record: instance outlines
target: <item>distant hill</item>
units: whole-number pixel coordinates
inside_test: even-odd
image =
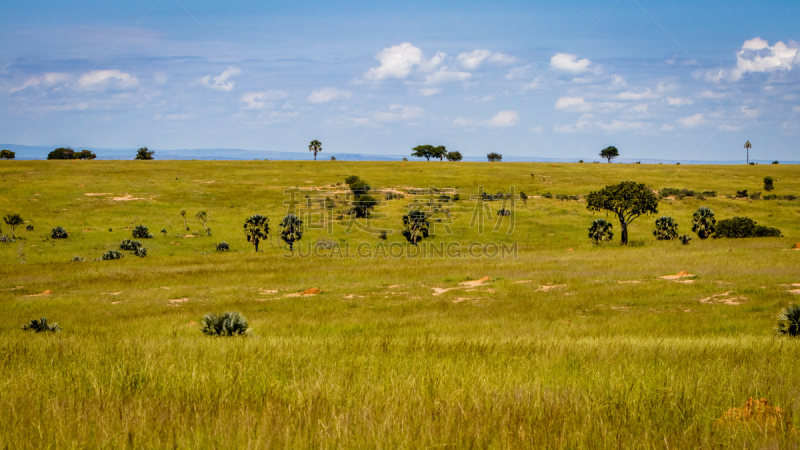
[[[314,156],[309,152],[280,152],[261,150],[248,150],[217,148],[213,149],[165,149],[149,148],[155,151],[155,159],[160,160],[252,160],[256,159],[281,160],[311,160]],[[319,160],[328,160],[332,156],[341,161],[400,161],[405,157],[412,161],[421,159],[411,157],[407,155],[382,155],[351,153],[333,153],[323,152],[318,155]],[[46,159],[49,152],[59,146],[28,146],[9,144],[0,144],[0,149],[8,149],[16,152],[16,158],[20,160],[29,160]],[[688,161],[648,159],[618,158],[613,163],[631,164],[638,161],[644,164],[674,164],[678,162],[685,164],[744,164],[745,160],[716,160],[712,161],[692,160]],[[89,148],[102,160],[117,160],[132,159],[136,152],[136,148]],[[504,155],[503,162],[577,162],[578,158],[549,158],[530,156]],[[465,156],[463,161],[486,162],[486,157],[471,157]],[[597,161],[602,164],[607,163],[597,158],[584,158],[586,163]],[[771,164],[773,160],[751,160],[759,164]],[[798,164],[798,161],[780,161],[781,164]],[[73,147],[81,151],[84,147]]]

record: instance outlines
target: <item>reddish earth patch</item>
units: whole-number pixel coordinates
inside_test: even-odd
[[[751,397],[745,403],[742,408],[733,407],[724,412],[721,418],[716,421],[717,426],[736,427],[755,427],[760,431],[766,433],[773,433],[779,431],[789,431],[793,434],[798,434],[797,430],[792,427],[790,415],[784,410],[778,407],[770,406],[767,400],[763,398],[756,400]]]
[[[50,295],[54,292],[51,290],[45,290],[44,292],[37,294],[26,295],[25,297],[26,297],[45,296]]]
[[[322,291],[316,288],[312,287],[302,292],[303,295],[315,295],[321,293]]]

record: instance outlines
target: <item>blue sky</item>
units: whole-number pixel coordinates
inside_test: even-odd
[[[800,2],[672,1],[625,0],[598,2],[445,1],[432,3],[413,0],[318,2],[221,2],[156,0],[152,1],[3,2],[0,15],[0,142],[25,145],[69,145],[75,148],[227,148],[306,152],[309,140],[320,139],[325,153],[406,154],[418,144],[444,145],[469,157],[495,152],[510,156],[598,159],[597,152],[609,145],[617,146],[624,157],[682,160],[744,160],[743,142],[752,142],[751,158],[800,161]]]

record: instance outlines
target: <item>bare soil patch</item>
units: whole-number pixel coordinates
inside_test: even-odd
[[[667,275],[659,277],[662,279],[671,280],[680,280],[680,279],[693,277],[696,276],[685,271],[681,271],[674,275]]]
[[[50,295],[54,292],[51,290],[45,290],[44,292],[37,294],[33,294],[27,295],[24,297],[29,297],[46,296]]]
[[[727,292],[720,294],[713,295],[709,297],[697,300],[702,303],[709,304],[716,304],[737,305],[741,305],[746,298],[742,297],[730,297],[731,291],[727,291]]]

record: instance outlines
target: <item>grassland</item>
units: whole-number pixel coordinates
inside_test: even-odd
[[[0,214],[20,213],[35,229],[18,228],[15,243],[0,244],[0,446],[11,448],[234,448],[441,448],[788,448],[800,443],[796,433],[741,426],[721,427],[715,420],[750,397],[764,398],[786,410],[800,429],[800,342],[771,336],[777,313],[798,298],[790,293],[800,281],[800,252],[789,249],[800,240],[800,201],[729,199],[738,190],[761,191],[764,176],[775,177],[776,195],[800,194],[800,169],[796,166],[671,166],[653,165],[403,162],[142,161],[0,161]],[[463,197],[453,208],[452,235],[438,228],[433,242],[518,244],[516,258],[285,258],[276,224],[286,212],[284,189],[334,186],[355,173],[377,188],[450,187]],[[585,234],[593,216],[583,202],[536,198],[514,205],[514,231],[470,228],[479,185],[491,194],[515,186],[517,192],[579,195],[627,179],[652,186],[717,191],[718,197],[661,200],[658,213],[675,217],[681,233],[690,234],[692,213],[700,206],[712,207],[718,220],[741,215],[782,230],[783,238],[692,240],[689,246],[653,240],[653,217],[640,217],[630,227],[631,246],[592,246]],[[238,310],[250,320],[255,336],[241,340],[201,336],[197,324],[205,313]],[[133,223],[146,224],[155,237],[146,240],[148,257],[91,262],[129,237]],[[387,217],[375,219],[374,227],[394,229],[386,242],[405,245],[399,230],[409,199],[394,199],[376,209]],[[244,220],[256,212],[270,217],[273,236],[256,254],[241,232]],[[376,235],[348,229],[346,220],[337,220],[330,236],[340,247],[382,243]],[[19,326],[41,315],[61,324],[63,332],[49,335],[24,333]],[[205,236],[193,215],[201,209],[209,212],[212,236]],[[695,275],[689,284],[659,278],[683,270]],[[72,234],[65,240],[51,240],[49,231],[60,225]],[[326,230],[310,229],[301,244],[326,237]],[[458,283],[485,277],[491,280],[470,290]],[[324,291],[314,296],[293,296],[312,286]],[[228,241],[231,252],[214,252],[216,242]],[[180,211],[186,210],[190,232],[184,229]],[[458,288],[436,295],[434,288]],[[76,255],[88,261],[68,262]]]

